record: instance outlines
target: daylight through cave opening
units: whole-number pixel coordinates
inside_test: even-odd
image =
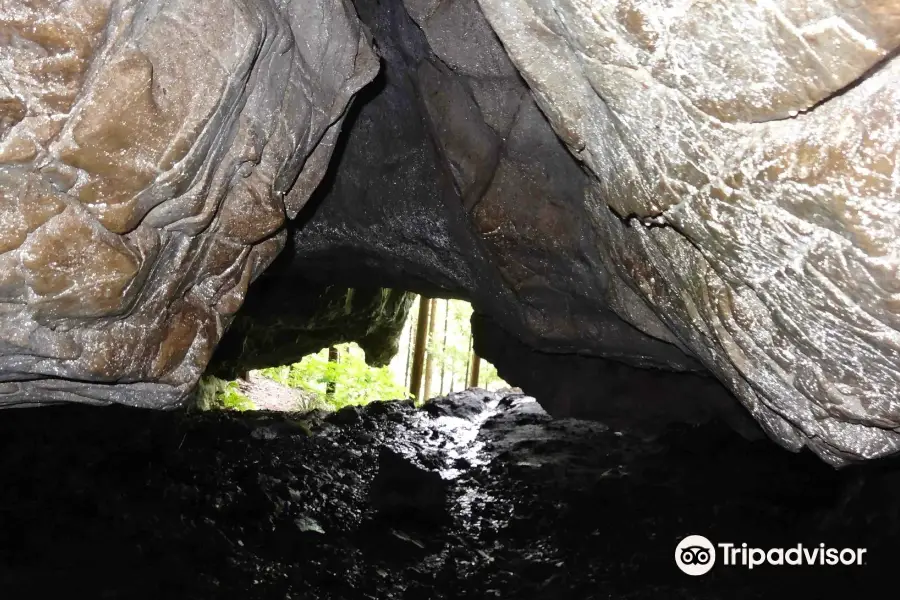
[[[420,13],[397,0],[359,1],[355,4],[380,53],[380,71],[350,105],[323,178],[299,213],[287,223],[284,250],[256,279],[213,356],[209,372],[232,378],[242,371],[298,362],[306,355],[340,343],[356,342],[372,365],[388,364],[402,342],[398,336],[411,294],[465,300],[473,306],[472,331],[474,353],[497,368],[499,377],[533,395],[553,416],[592,418],[654,431],[672,421],[699,422],[722,417],[750,436],[760,433],[734,396],[712,376],[705,363],[682,341],[624,278],[617,262],[632,262],[608,242],[635,232],[598,201],[588,169],[569,150],[519,74],[475,1],[443,4],[434,14]]]
[[[373,401],[411,398],[418,402],[471,388],[493,391],[510,388],[492,364],[475,354],[471,328],[472,306],[463,300],[432,298],[414,295],[406,305],[407,313],[393,333],[395,353],[386,364],[384,355],[367,356],[367,351],[355,341],[334,342],[293,362],[281,360],[274,354],[267,354],[268,367],[257,362],[254,369],[233,370],[231,382],[208,374],[201,382],[196,399],[202,408],[224,408],[242,410],[267,410],[303,412],[317,408],[333,410],[349,405],[362,405]],[[353,311],[354,290],[347,290],[343,307],[347,314]],[[382,290],[382,297],[391,297],[392,291]]]

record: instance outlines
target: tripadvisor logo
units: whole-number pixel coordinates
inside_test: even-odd
[[[691,535],[684,538],[677,546],[675,552],[675,560],[677,565],[684,573],[694,576],[706,574],[714,565],[716,561],[716,550],[712,543],[705,537],[697,535]]]
[[[680,541],[675,550],[675,561],[680,570],[689,575],[696,576],[708,573],[718,561],[723,566],[736,566],[751,569],[762,565],[787,566],[861,566],[864,562],[865,548],[840,548],[827,547],[822,542],[818,546],[808,547],[801,544],[787,548],[772,548],[766,549],[751,547],[746,544],[722,543],[714,544],[704,536],[690,535]]]

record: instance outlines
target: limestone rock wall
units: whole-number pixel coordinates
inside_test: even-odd
[[[472,319],[474,350],[479,356],[489,357],[504,380],[513,382],[527,394],[539,399],[541,407],[556,418],[599,421],[612,428],[653,439],[675,426],[695,426],[714,421],[726,423],[735,432],[752,441],[766,439],[766,435],[748,412],[720,382],[708,372],[684,372],[633,366],[621,361],[583,354],[558,354],[538,351],[496,325],[492,319],[481,313],[474,313]]]
[[[669,330],[733,390],[771,435],[790,448],[807,445],[831,462],[885,455],[900,448],[900,337],[897,305],[900,226],[898,146],[900,142],[900,4],[890,1],[786,0],[682,3],[672,0],[478,0],[557,134],[593,175],[591,216],[602,230],[602,250],[623,295],[637,294],[663,321]],[[626,318],[626,302],[612,304]]]
[[[206,365],[213,348],[242,301],[248,284],[266,267],[284,243],[283,221],[299,211],[324,173],[350,98],[377,73],[378,61],[350,3],[339,0],[0,0],[0,407],[62,400],[164,407],[183,399]]]

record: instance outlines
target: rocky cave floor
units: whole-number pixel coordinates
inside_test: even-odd
[[[900,529],[900,471],[894,462],[836,471],[807,454],[793,455],[766,441],[748,442],[717,421],[700,426],[673,426],[649,439],[592,422],[552,419],[529,397],[474,390],[431,402],[419,410],[407,402],[384,402],[329,414],[149,412],[121,407],[93,408],[76,406],[4,411],[0,425],[0,598],[46,598],[311,598],[480,598],[617,599],[838,597],[862,593],[894,575]],[[675,544],[689,533],[765,547],[824,544],[869,548],[862,567],[716,567],[706,576],[692,578],[678,571],[673,560]]]

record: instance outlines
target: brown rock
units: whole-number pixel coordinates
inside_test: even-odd
[[[174,0],[167,2],[76,0],[59,2],[0,0],[0,222],[0,298],[7,302],[0,311],[0,371],[3,380],[19,382],[0,398],[0,406],[66,400],[99,403],[114,401],[160,408],[182,401],[195,382],[249,286],[284,243],[285,197],[296,212],[322,176],[350,97],[377,72],[377,60],[351,6],[340,2],[268,0],[262,2]],[[307,21],[314,12],[327,29],[312,28]]]

